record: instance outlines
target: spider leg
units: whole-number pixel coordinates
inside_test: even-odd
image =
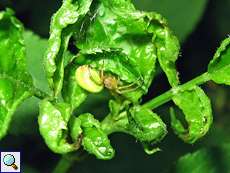
[[[141,87],[140,86],[139,84],[138,86],[136,82],[133,82],[133,83],[122,86],[120,86],[116,89],[122,92],[128,92],[133,91]],[[135,81],[137,81],[142,77],[140,77]],[[120,80],[119,78],[118,80]]]
[[[141,87],[139,86],[137,86],[133,88],[128,88],[130,87],[120,89],[120,87],[117,88],[116,91],[118,94],[124,94],[125,93],[134,91],[138,89],[139,88]],[[125,87],[125,86],[124,85],[124,87]]]
[[[125,89],[132,87],[136,85],[136,83],[130,83],[132,84],[128,84],[123,86],[120,86],[117,88],[122,90]]]

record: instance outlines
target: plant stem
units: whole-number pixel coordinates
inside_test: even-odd
[[[157,97],[156,97],[151,100],[147,102],[142,105],[143,108],[154,109],[166,103],[171,100],[173,96],[174,96],[180,92],[191,89],[195,86],[200,85],[210,80],[210,75],[207,73],[205,73],[184,84],[173,88]],[[109,114],[101,123],[101,126],[105,133],[108,135],[114,132],[127,132],[126,129],[127,131],[126,127],[128,126],[129,121],[126,115],[122,116],[121,117],[120,119],[116,120]],[[113,124],[112,126],[110,125]]]
[[[106,134],[109,135],[115,132],[124,132],[126,131],[126,127],[128,124],[128,120],[126,115],[125,115],[121,118],[117,120],[114,119],[111,114],[108,114],[101,123],[101,127]]]
[[[63,155],[61,159],[59,161],[52,173],[67,173],[70,168],[72,165],[74,161],[74,159],[68,158],[67,155]]]
[[[184,84],[173,88],[157,97],[156,97],[151,100],[147,102],[142,105],[143,108],[154,109],[166,103],[171,100],[173,96],[180,92],[191,89],[196,85],[200,85],[210,80],[210,76],[207,72],[203,74]]]

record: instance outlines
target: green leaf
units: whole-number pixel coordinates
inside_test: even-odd
[[[79,50],[80,48],[80,56],[84,56],[88,61],[88,63],[99,70],[103,69],[104,73],[111,73],[116,76],[124,82],[128,84],[133,83],[143,90],[141,94],[146,93],[149,86],[153,78],[155,70],[156,54],[156,49],[153,43],[151,34],[147,32],[148,22],[144,21],[145,16],[147,19],[147,14],[136,11],[131,3],[127,1],[119,1],[119,5],[117,1],[112,1],[109,3],[104,1],[91,9],[92,14],[85,17],[82,26],[82,32],[76,33],[76,45]],[[109,20],[114,21],[108,24]],[[124,11],[124,6],[128,7]],[[117,5],[112,6],[113,3]]]
[[[123,85],[135,84],[137,89],[133,92],[129,91],[130,94],[121,94],[130,99],[134,102],[138,100],[142,95],[146,93],[152,81],[155,74],[155,67],[156,59],[157,57],[162,68],[166,74],[171,85],[175,86],[179,84],[179,80],[176,72],[175,63],[179,53],[179,42],[169,28],[164,18],[159,14],[152,12],[143,12],[136,10],[130,1],[120,0],[122,1],[110,1],[110,4],[106,1],[102,1],[102,3],[92,7],[89,15],[85,17],[82,23],[81,32],[75,34],[76,46],[79,50],[79,55],[75,58],[84,57],[86,62],[99,70],[103,69],[105,73],[111,73],[119,78],[124,83]],[[127,8],[124,10],[124,5]],[[108,21],[112,21],[109,24]]]
[[[70,0],[66,0],[52,19],[50,39],[45,61],[45,66],[50,86],[54,91],[54,96],[57,97],[61,89],[64,102],[71,104],[71,112],[85,101],[88,91],[95,92],[104,87],[111,91],[117,100],[128,100],[135,104],[138,104],[142,95],[146,93],[154,77],[157,58],[161,67],[168,78],[170,85],[177,86],[179,82],[175,65],[179,52],[179,42],[169,28],[166,21],[161,15],[154,12],[147,12],[137,11],[134,7],[131,1],[121,0],[104,0],[97,2],[81,4],[84,12],[81,17],[77,16],[72,16],[71,20],[65,21],[63,15],[72,11],[71,16],[75,12],[81,14],[81,8]],[[149,110],[137,110],[132,113],[132,125],[127,125],[129,112],[125,109],[124,112],[120,112],[115,116],[122,117],[117,126],[123,123],[124,127],[121,127],[123,131],[137,137],[140,141],[151,143],[157,142],[165,136],[166,132],[166,127],[160,118]],[[76,129],[81,125],[83,132],[83,142],[84,140],[85,131],[89,131],[90,140],[95,141],[97,145],[97,135],[102,135],[99,129],[84,129],[82,122],[76,121]],[[67,47],[73,40],[77,50],[77,55],[73,55],[68,62],[65,59],[64,53],[67,53]],[[99,157],[96,150],[100,146],[95,146],[93,150],[95,155]],[[97,73],[95,80],[93,74],[89,76],[89,71]],[[96,89],[91,86],[95,84],[102,88]],[[74,137],[80,134],[70,133]],[[67,22],[60,26],[60,21]],[[85,75],[91,82],[86,82]],[[65,62],[67,63],[66,67],[64,71]],[[86,70],[79,71],[85,67]],[[72,35],[72,41],[69,40]],[[110,118],[113,115],[109,114]]]
[[[35,86],[41,90],[47,92],[49,91],[47,83],[47,81],[43,65],[43,60],[46,49],[48,45],[47,39],[42,38],[37,35],[31,31],[28,31],[28,30],[24,32],[24,36],[26,52],[26,58],[27,66],[28,70],[32,76],[34,83]]]
[[[78,149],[79,147],[80,146],[76,143],[79,141],[75,141],[74,143],[69,143],[67,139],[68,135],[68,123],[71,115],[70,110],[71,112],[71,109],[68,104],[64,103],[53,104],[47,100],[43,100],[40,104],[40,113],[38,118],[39,128],[40,132],[44,139],[47,145],[53,152],[62,154],[70,152]]]
[[[159,62],[162,69],[165,73],[171,86],[174,87],[178,85],[179,83],[178,73],[176,69],[176,61],[179,55],[180,46],[179,43],[178,39],[174,36],[168,27],[164,27],[155,31],[157,37],[152,41],[156,44],[157,50],[157,57]]]
[[[219,84],[223,84],[230,85],[230,37],[228,38],[227,38],[222,42],[220,46],[217,50],[212,61],[209,64],[208,68],[208,72],[210,75],[211,79],[215,82]]]
[[[136,138],[142,142],[146,142],[151,144],[156,143],[163,139],[167,133],[166,125],[164,123],[161,119],[157,114],[152,112],[151,110],[137,106],[131,109],[131,114],[132,118],[130,118],[130,122],[129,127],[127,131],[131,134]]]
[[[102,130],[94,127],[90,127],[92,128],[85,128],[84,131],[83,135],[85,135],[82,142],[83,142],[82,145],[83,145],[85,150],[86,150],[90,153],[95,155],[98,159],[108,160],[113,158],[115,153],[114,149],[113,149],[107,136]]]
[[[51,33],[45,61],[45,67],[49,83],[54,92],[54,96],[57,96],[62,87],[64,75],[64,63],[65,57],[63,56],[66,51],[71,35],[74,40],[79,52],[75,58],[76,61],[81,61],[81,65],[85,64],[89,64],[98,70],[102,70],[106,73],[111,73],[116,77],[118,81],[121,80],[121,88],[128,88],[120,92],[119,90],[115,91],[133,102],[139,102],[140,97],[146,93],[154,77],[155,71],[156,57],[158,59],[162,68],[168,77],[169,83],[173,86],[177,86],[179,82],[175,66],[175,62],[179,53],[179,42],[168,27],[164,18],[159,14],[152,12],[142,12],[136,10],[131,2],[122,0],[118,1],[114,0],[109,2],[105,0],[99,3],[95,1],[91,6],[91,1],[84,4],[73,4],[69,0],[64,2],[62,6],[54,16],[51,25]],[[79,13],[79,15],[73,16],[62,25],[58,22],[65,20],[59,20],[66,14],[68,10],[72,12],[71,14]],[[80,60],[83,56],[84,62]]]
[[[65,76],[63,84],[62,95],[65,102],[70,104],[71,105],[71,109],[73,110],[80,106],[80,104],[84,102],[85,101],[87,96],[87,92],[83,89],[77,84],[75,75],[76,71],[76,70],[78,66],[74,64],[70,64],[66,66],[65,71]]]
[[[142,10],[155,11],[162,14],[168,20],[170,28],[174,31],[177,37],[179,38],[180,42],[184,42],[186,39],[190,34],[196,27],[202,16],[206,8],[206,6],[208,2],[208,0],[196,0],[190,1],[178,0],[174,1],[168,0],[134,0],[134,3],[137,7],[138,8]]]
[[[6,133],[12,118],[13,114],[21,102],[28,97],[32,96],[33,92],[33,85],[31,76],[27,72],[25,60],[25,49],[23,35],[23,27],[21,23],[13,16],[14,14],[12,10],[8,9],[5,11],[0,13],[0,138],[2,138]]]
[[[175,173],[218,173],[215,162],[213,160],[210,150],[206,149],[202,149],[190,154],[187,154],[179,159],[175,167]]]
[[[25,32],[24,30],[24,36],[26,52],[26,63],[28,71],[31,75],[32,76],[35,87],[45,92],[48,92],[49,90],[45,73],[43,66],[43,62],[44,54],[48,44],[46,39],[41,38],[37,35],[31,31],[26,30]],[[33,128],[38,126],[37,125],[36,121],[37,117],[39,108],[38,107],[39,99],[35,98],[36,97],[32,97],[28,99],[27,99],[18,107],[13,120],[12,119],[12,124],[10,130],[9,128],[9,133],[12,134],[17,135],[28,134],[32,135],[37,133],[37,128]]]
[[[194,143],[197,140],[205,135],[208,131],[212,123],[213,118],[212,117],[212,113],[210,101],[202,89],[196,86],[190,90],[182,91],[178,91],[173,98],[174,103],[182,110],[185,115],[185,119],[188,127],[185,127],[180,120],[177,119],[175,113],[171,109],[171,125],[174,131],[180,138],[186,142],[190,143]]]
[[[229,172],[230,168],[229,164],[230,160],[230,143],[223,143],[225,144],[218,145],[214,147],[209,147],[202,149],[200,149],[192,153],[187,154],[183,156],[179,159],[174,167],[174,171],[170,171],[176,173],[212,173]]]
[[[111,159],[114,155],[114,151],[110,144],[108,137],[100,127],[100,122],[94,118],[92,114],[86,113],[82,114],[77,117],[71,117],[71,108],[69,104],[65,103],[52,103],[44,99],[40,104],[40,114],[38,118],[39,128],[40,132],[44,139],[47,145],[52,151],[56,153],[63,154],[74,151],[79,149],[82,144],[85,150],[94,155],[99,159],[106,159],[104,160]]]
[[[108,138],[108,137],[105,132],[101,129],[100,122],[94,118],[92,114],[86,113],[84,114],[82,114],[78,117],[81,121],[81,125],[83,130],[83,134],[82,145],[86,151],[87,151],[92,154],[93,154],[99,159],[107,160],[113,158],[115,153],[115,152],[110,143],[110,141]]]
[[[45,57],[45,68],[48,80],[50,87],[54,92],[54,96],[58,95],[62,88],[62,84],[64,75],[64,56],[62,56],[66,53],[68,46],[69,40],[72,35],[75,31],[79,30],[79,26],[77,26],[77,25],[81,19],[89,10],[92,0],[82,1],[64,0],[62,5],[60,9],[56,12],[52,18],[50,30],[50,37],[48,43],[48,48]]]

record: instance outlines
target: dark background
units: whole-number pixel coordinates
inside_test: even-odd
[[[111,137],[112,144],[116,150],[116,154],[115,158],[109,161],[105,161],[97,160],[92,156],[87,157],[84,161],[74,164],[70,172],[89,173],[111,173],[115,172],[124,173],[154,172],[159,173],[172,172],[178,158],[187,153],[202,148],[208,148],[211,156],[216,165],[217,172],[224,173],[230,172],[222,163],[223,153],[218,152],[218,148],[220,144],[225,144],[230,141],[230,130],[229,126],[230,114],[230,89],[210,82],[202,86],[212,101],[214,119],[214,123],[211,130],[204,138],[193,145],[185,144],[174,135],[170,128],[168,112],[168,108],[171,103],[157,109],[158,114],[162,115],[162,119],[168,124],[168,135],[159,145],[162,151],[150,156],[144,153],[142,146],[131,137],[124,134],[113,134]],[[153,10],[163,14],[167,19],[172,29],[179,38],[181,43],[181,53],[177,63],[178,70],[180,73],[180,78],[183,83],[206,71],[208,63],[212,58],[214,53],[220,42],[230,34],[230,0],[161,0],[135,0],[136,8],[144,10]],[[24,172],[32,173],[41,172],[48,173],[54,168],[60,157],[48,150],[39,134],[36,120],[37,114],[37,100],[33,98],[24,103],[16,113],[8,135],[0,143],[0,149],[16,149],[22,151]],[[51,0],[0,0],[0,8],[10,7],[16,12],[16,16],[22,21],[26,29],[31,30],[37,34],[44,38],[48,38],[49,24],[51,16],[61,5],[61,0],[57,1]],[[154,81],[149,91],[149,95],[145,96],[143,102],[160,94],[169,89],[166,77],[162,74],[159,74]],[[104,105],[101,107],[95,103],[87,103],[85,106],[95,107],[95,115],[102,111],[106,103],[102,98],[101,103]]]

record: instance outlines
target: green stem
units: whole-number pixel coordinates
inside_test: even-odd
[[[67,173],[68,171],[72,165],[74,161],[73,159],[69,158],[65,155],[63,155],[61,159],[59,161],[57,165],[53,171],[52,173]]]
[[[122,118],[118,120],[115,120],[112,116],[111,114],[110,114],[105,117],[105,118],[101,123],[101,127],[106,134],[109,135],[115,132],[125,132],[126,130],[126,126],[128,125],[128,121],[127,116],[125,116]]]
[[[171,100],[173,96],[177,94],[179,92],[191,89],[192,88],[196,85],[200,85],[210,80],[210,76],[207,72],[203,74],[184,84],[173,88],[157,97],[156,97],[151,100],[147,102],[142,105],[143,108],[154,109],[166,103]]]
[[[195,86],[198,85],[200,85],[210,80],[210,75],[207,73],[205,73],[184,84],[173,88],[157,97],[156,97],[151,100],[147,102],[142,105],[143,108],[154,109],[166,103],[171,100],[173,96],[174,96],[179,92],[180,92],[191,89]],[[122,116],[123,118],[118,119],[116,120],[110,114],[101,122],[101,126],[105,133],[108,135],[114,132],[127,132],[126,130],[126,126],[127,128],[129,122],[126,115]]]

